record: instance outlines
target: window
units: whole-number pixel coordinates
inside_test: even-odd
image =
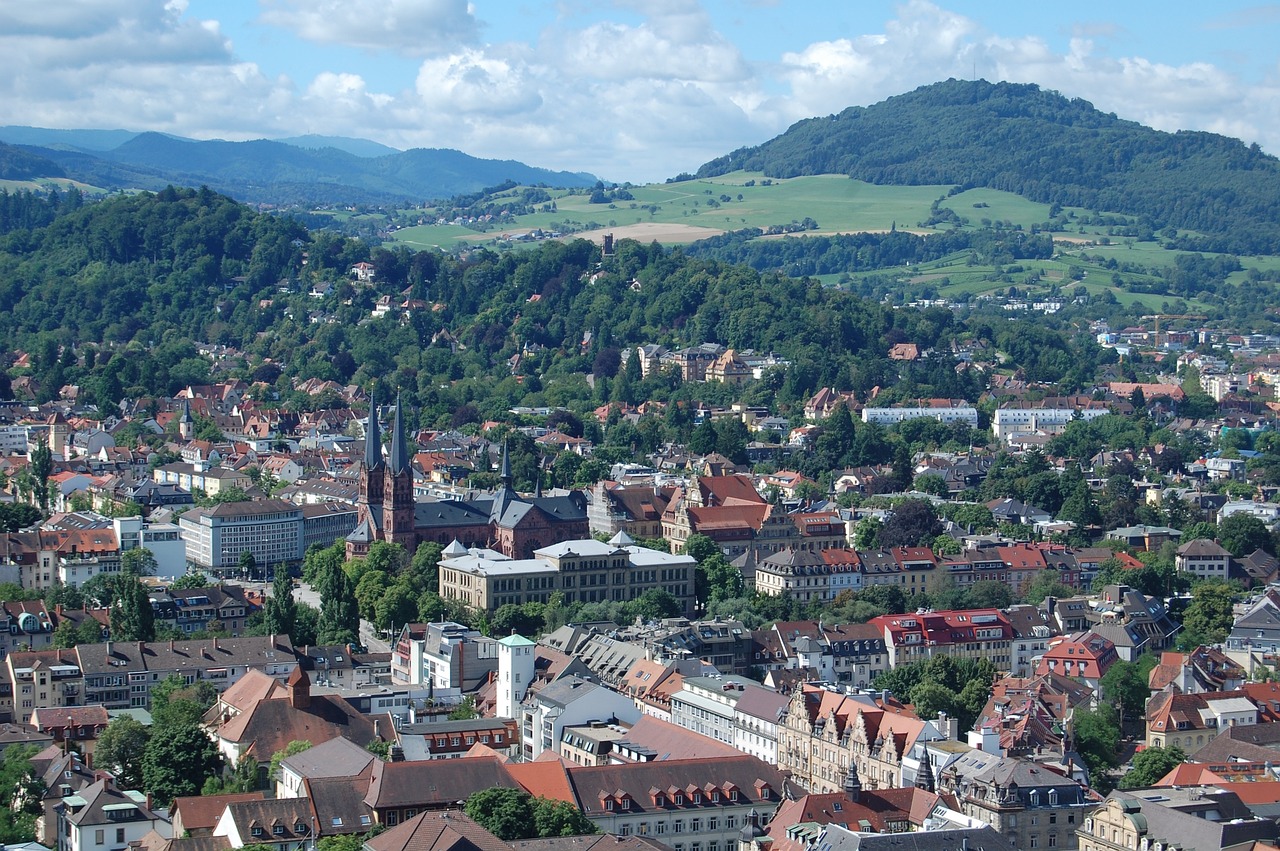
[[[655,833],[659,835],[664,835],[667,831],[667,825],[664,821],[660,821],[655,823]]]
[[[682,833],[684,829],[684,823],[682,819],[675,819],[672,824],[672,831],[677,834]]]
[[[283,835],[285,831],[283,824],[277,824],[273,826],[273,834],[278,835]]]
[[[614,800],[611,798],[605,800],[605,807],[606,811],[612,812],[614,809]]]
[[[619,835],[623,836],[627,836],[631,835],[631,824],[621,824],[619,830]]]
[[[1029,837],[1029,848],[1038,848],[1038,836],[1035,834],[1031,834]]]
[[[708,820],[708,831],[717,831],[719,828],[719,821],[718,817],[710,817]]]
[[[121,843],[125,842],[125,828],[116,828],[116,842]]]
[[[251,828],[251,834],[256,837],[262,836],[264,832],[261,826],[255,825]]]
[[[343,819],[340,817],[333,817],[331,820],[331,825],[335,827],[339,827],[343,825]]]
[[[105,833],[103,829],[96,829],[95,832],[95,843],[98,845],[103,845],[105,842]]]
[[[700,833],[702,829],[702,822],[700,818],[691,819],[690,826],[690,831],[694,833]]]
[[[1048,841],[1047,843],[1049,848],[1057,848],[1057,833],[1050,833],[1048,836]]]

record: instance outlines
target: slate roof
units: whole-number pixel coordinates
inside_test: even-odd
[[[512,851],[509,846],[458,810],[422,813],[366,841],[365,846],[369,851]]]
[[[497,787],[514,788],[518,785],[498,758],[467,757],[459,759],[412,762],[375,762],[369,788],[363,802],[375,809],[411,807],[441,809],[452,805],[476,791]]]

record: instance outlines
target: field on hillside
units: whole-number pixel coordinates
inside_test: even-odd
[[[935,216],[933,206],[953,212],[970,229],[1001,224],[1029,231],[1050,220],[1051,207],[1000,190],[974,189],[951,195],[950,185],[885,186],[829,175],[770,180],[759,173],[735,172],[720,177],[626,188],[632,198],[591,204],[589,191],[550,190],[554,206],[496,225],[417,225],[396,230],[390,238],[413,247],[449,250],[468,245],[518,248],[534,244],[517,238],[536,230],[601,241],[604,235],[673,244],[686,244],[731,230],[817,223],[800,235],[888,231],[892,227],[924,234],[955,226],[945,221],[936,228],[921,226]],[[1094,224],[1098,212],[1064,207],[1062,213],[1071,223],[1068,230],[1053,231],[1056,252],[1053,260],[1021,261],[1002,268],[972,265],[966,253],[912,269],[908,281],[925,294],[938,297],[972,297],[1008,291],[1011,286],[1031,298],[1046,295],[1057,286],[1065,295],[1081,285],[1094,297],[1110,293],[1120,304],[1137,304],[1156,312],[1176,298],[1134,291],[1161,285],[1158,279],[1125,267],[1171,268],[1178,255],[1157,243],[1119,236],[1110,225]],[[1268,273],[1280,272],[1280,257],[1241,258],[1243,265]],[[519,197],[519,187],[490,198],[499,205]],[[452,213],[435,209],[411,212],[419,220]],[[1200,311],[1208,306],[1192,299],[1186,309]],[[831,283],[849,281],[848,275],[827,275]],[[1097,261],[1116,261],[1111,270],[1098,268]],[[1131,221],[1124,216],[1107,215],[1107,221]],[[1248,271],[1233,274],[1234,281],[1244,280]]]

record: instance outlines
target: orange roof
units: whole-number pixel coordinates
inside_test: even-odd
[[[514,763],[505,766],[511,777],[523,788],[533,796],[566,802],[577,807],[565,764],[558,759],[554,760]]]

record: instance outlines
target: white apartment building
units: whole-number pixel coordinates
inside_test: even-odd
[[[1109,408],[1057,408],[1011,407],[997,409],[994,416],[992,426],[996,438],[1007,442],[1014,435],[1032,432],[1058,433],[1079,414],[1087,421],[1110,413]]]
[[[962,422],[976,428],[978,424],[978,412],[974,406],[956,406],[952,407],[865,407],[862,412],[862,420],[866,423],[895,424],[913,419],[930,418],[946,424]]]

